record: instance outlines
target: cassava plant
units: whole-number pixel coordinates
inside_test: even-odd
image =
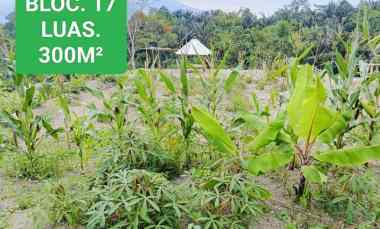
[[[187,211],[186,202],[181,200],[179,195],[171,184],[163,175],[142,170],[120,170],[115,173],[109,175],[106,180],[95,184],[91,191],[96,197],[89,208],[88,213],[89,218],[87,224],[87,228],[179,228],[183,219],[186,219]]]
[[[253,178],[249,174],[241,173],[230,173],[226,171],[206,171],[193,174],[193,179],[195,184],[190,184],[196,188],[189,188],[191,193],[194,193],[194,197],[192,200],[193,208],[192,217],[194,222],[193,224],[203,228],[229,228],[233,229],[248,228],[253,224],[258,217],[264,213],[266,207],[264,201],[272,197],[269,192],[253,182]]]

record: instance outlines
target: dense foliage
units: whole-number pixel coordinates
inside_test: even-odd
[[[369,15],[370,34],[377,34],[380,30],[380,1],[374,1],[364,2],[355,7],[347,1],[333,1],[325,5],[317,5],[313,6],[306,0],[296,0],[269,16],[255,15],[246,8],[236,12],[227,13],[223,11],[189,12],[184,11],[170,12],[164,8],[148,11],[138,11],[131,16],[129,24],[130,34],[129,38],[130,46],[130,58],[132,66],[145,66],[146,62],[150,65],[158,66],[157,62],[145,58],[146,54],[144,49],[150,47],[156,47],[177,49],[192,38],[197,38],[213,50],[220,59],[228,49],[230,53],[227,63],[232,66],[243,62],[246,68],[263,68],[267,65],[271,65],[276,58],[287,58],[299,55],[306,47],[314,46],[315,48],[307,60],[310,64],[322,65],[333,57],[337,48],[342,48],[337,41],[341,38],[346,39],[356,28],[358,20],[365,14]],[[162,67],[176,67],[174,53],[165,51],[161,54]],[[368,11],[362,10],[368,7]]]

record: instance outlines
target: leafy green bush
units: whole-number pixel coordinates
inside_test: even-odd
[[[375,174],[371,170],[359,169],[354,169],[354,171],[349,170],[338,171],[335,175],[336,179],[324,186],[320,194],[316,195],[318,203],[330,214],[335,217],[340,217],[345,219],[346,223],[351,224],[355,224],[359,222],[376,223],[380,218],[380,202],[379,181]]]
[[[166,175],[170,178],[174,178],[181,174],[181,169],[174,155],[166,149],[154,144],[152,139],[146,136],[139,135],[133,131],[124,132],[122,138],[122,143],[119,142],[119,138],[115,136],[115,132],[107,130],[103,130],[101,131],[97,131],[95,135],[95,143],[94,147],[96,155],[100,156],[98,167],[99,176],[104,176],[108,174],[114,173],[120,170],[129,169],[142,169],[154,172],[160,172]],[[123,146],[123,150],[119,149],[121,144]]]
[[[181,222],[181,218],[185,216],[186,209],[185,204],[179,201],[179,195],[173,191],[173,188],[165,177],[159,174],[150,172],[143,170],[122,170],[118,172],[111,174],[104,180],[100,180],[96,182],[92,191],[96,196],[88,212],[89,218],[87,228],[108,228],[112,227],[117,228],[178,228]]]
[[[78,187],[67,187],[61,184],[57,184],[53,186],[50,190],[48,201],[50,202],[49,209],[49,217],[53,222],[58,223],[66,223],[73,226],[78,225],[84,225],[86,218],[86,212],[90,198],[90,196],[87,191],[88,187],[84,186],[84,185],[80,183],[76,185]]]
[[[225,173],[219,174],[208,171],[194,176],[197,189],[195,197],[192,201],[193,210],[192,215],[194,225],[198,225],[202,228],[247,228],[253,225],[255,221],[266,209],[264,201],[272,196],[270,193],[258,185],[254,183],[253,177],[241,173],[231,174]]]
[[[89,191],[89,179],[83,176],[71,175],[58,181],[49,181],[30,194],[32,206],[31,213],[31,217],[33,217],[33,228],[45,228],[49,227],[56,228],[59,224],[64,227],[77,228],[86,223],[87,217],[86,212],[89,206],[90,201],[92,197]],[[26,203],[28,203],[28,199],[26,199]]]

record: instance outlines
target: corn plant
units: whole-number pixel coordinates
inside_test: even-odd
[[[361,116],[370,111],[372,106],[376,103],[376,99],[373,99],[373,94],[369,92],[368,86],[376,77],[372,73],[368,66],[369,65],[360,59],[360,49],[369,50],[376,59],[376,49],[380,42],[379,36],[371,38],[369,31],[368,13],[368,9],[364,8],[363,18],[359,18],[357,27],[353,35],[353,40],[346,42],[338,35],[338,44],[343,47],[342,52],[337,49],[334,62],[325,65],[325,69],[330,81],[330,90],[331,92],[330,101],[337,111],[342,112],[341,127],[340,131],[334,142],[329,139],[324,143],[333,143],[339,150],[345,146],[345,137],[355,129],[361,126],[365,126],[367,121],[361,119]],[[373,136],[374,119],[369,125],[369,141]],[[360,78],[355,77],[360,75]],[[336,67],[337,73],[335,71]],[[372,101],[367,101],[369,99]]]
[[[101,97],[103,101],[104,110],[100,111],[93,105],[89,106],[92,113],[92,117],[97,119],[98,121],[109,124],[112,130],[116,133],[118,146],[121,153],[124,152],[124,136],[127,131],[128,124],[127,117],[128,114],[129,102],[125,86],[125,81],[129,78],[125,77],[122,77],[117,80],[117,87],[118,87],[117,91],[112,94],[110,99],[107,99],[103,94]]]
[[[85,144],[89,139],[91,136],[91,132],[94,128],[92,124],[88,121],[87,117],[78,117],[76,118],[75,118],[70,129],[72,137],[73,140],[79,151],[78,153],[80,160],[80,165],[81,171],[83,174],[84,170],[84,150]]]
[[[58,103],[57,101],[58,106],[62,109],[64,116],[64,124],[65,138],[66,144],[69,149],[71,148],[70,131],[70,127],[72,120],[72,115],[68,98],[64,95],[60,95],[58,98]]]
[[[367,146],[336,150],[318,151],[316,143],[324,138],[330,138],[335,139],[341,128],[341,122],[342,118],[340,113],[333,110],[326,105],[327,94],[319,75],[313,75],[312,66],[307,65],[305,66],[297,67],[297,71],[293,72],[295,77],[294,90],[291,98],[285,111],[278,114],[276,119],[260,132],[253,141],[249,144],[248,149],[253,155],[247,155],[246,152],[240,152],[229,136],[214,117],[203,110],[195,107],[193,111],[194,118],[204,131],[208,140],[228,155],[235,156],[239,155],[244,166],[254,175],[258,175],[272,171],[288,165],[288,169],[298,169],[300,172],[300,177],[299,184],[295,188],[298,199],[306,193],[307,182],[323,184],[327,181],[327,176],[323,174],[318,167],[318,163],[327,163],[339,166],[359,166],[364,164],[371,160],[380,160],[380,146]],[[268,153],[264,151],[269,145],[273,146]]]
[[[221,74],[222,71],[225,66],[229,56],[229,51],[224,56],[219,64],[211,64],[216,67],[209,70],[201,71],[197,68],[190,64],[188,64],[193,71],[195,75],[199,77],[203,91],[202,103],[205,103],[205,106],[209,109],[207,110],[215,116],[219,106],[222,101],[223,97],[231,92],[239,77],[239,71],[240,67],[235,69],[226,77],[222,77]]]
[[[137,93],[137,102],[136,106],[138,110],[142,116],[144,122],[148,127],[152,135],[155,142],[159,144],[166,133],[164,130],[167,119],[167,115],[165,110],[158,98],[157,88],[155,84],[156,76],[143,69],[139,69],[137,72],[137,77],[134,81]]]
[[[331,92],[330,101],[337,111],[342,113],[341,125],[342,125],[339,135],[334,143],[335,147],[339,150],[345,146],[344,139],[345,135],[353,129],[361,125],[359,120],[358,120],[362,111],[362,107],[360,103],[360,98],[362,91],[362,87],[354,87],[356,81],[354,76],[358,74],[356,66],[359,63],[358,52],[360,42],[359,37],[359,32],[357,31],[352,43],[342,41],[346,54],[342,55],[337,49],[336,54],[336,59],[335,64],[338,70],[338,74],[335,74],[333,64],[326,65],[326,69],[330,80],[330,90]]]
[[[362,125],[367,132],[367,136],[363,137],[364,136],[358,136],[355,138],[361,140],[364,144],[369,145],[373,144],[377,140],[376,137],[380,134],[379,130],[380,126],[378,124],[380,120],[380,111],[378,107],[380,106],[380,75],[375,73],[372,74],[368,73],[368,65],[362,62],[361,67],[361,75],[365,76],[365,81],[361,84],[362,88],[362,95],[359,99],[362,110],[361,116],[362,115],[360,120]]]
[[[28,176],[34,176],[35,168],[35,152],[40,144],[47,136],[51,136],[56,139],[58,139],[58,135],[63,129],[54,129],[46,117],[39,116],[34,114],[33,110],[35,94],[35,87],[25,82],[19,77],[15,82],[17,86],[17,90],[22,104],[16,108],[14,113],[10,113],[4,110],[0,112],[0,123],[7,128],[11,129],[14,134],[14,142],[16,146],[23,151],[30,162],[31,172]],[[23,145],[18,145],[18,140],[22,141]]]
[[[170,76],[165,73],[161,71],[160,74],[160,80],[163,82],[167,89],[171,94],[173,98],[173,103],[175,103],[175,107],[174,114],[175,118],[179,121],[181,128],[182,137],[185,144],[185,167],[189,167],[191,164],[191,157],[189,149],[191,142],[191,135],[193,131],[194,120],[192,114],[191,116],[191,111],[189,97],[190,88],[189,83],[187,72],[187,65],[185,61],[186,60],[182,60],[181,65],[181,74],[180,78],[181,88],[180,93],[181,94],[177,95],[177,89]]]
[[[71,132],[70,128],[73,124],[74,126],[73,120],[75,115],[70,108],[70,95],[66,90],[65,86],[64,81],[65,80],[63,76],[59,76],[61,77],[57,77],[56,84],[56,88],[55,88],[57,104],[60,109],[61,109],[64,116],[64,124],[65,138],[66,144],[69,149],[71,148]],[[95,89],[91,88],[87,86],[83,86],[82,90],[86,91],[98,98],[104,98],[103,93],[102,93]]]

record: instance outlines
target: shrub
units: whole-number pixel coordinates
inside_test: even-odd
[[[99,172],[104,175],[116,172],[120,170],[129,169],[143,169],[154,172],[161,172],[170,177],[176,177],[181,172],[180,168],[173,155],[168,152],[168,150],[164,149],[160,146],[152,143],[150,138],[142,137],[132,132],[128,132],[128,134],[123,135],[123,151],[120,150],[120,143],[115,143],[120,138],[114,138],[112,132],[104,131],[100,132],[97,132],[96,144],[94,147],[97,152],[96,154],[101,155],[102,159],[101,158],[102,163],[99,166]]]
[[[58,181],[47,182],[44,186],[39,188],[38,192],[32,193],[33,206],[32,213],[34,228],[56,228],[57,225],[64,225],[64,227],[77,228],[80,226],[85,224],[87,218],[86,211],[92,198],[89,191],[89,179],[83,176],[71,176],[66,179],[61,179]]]
[[[347,170],[339,171],[335,176],[334,182],[329,182],[328,185],[324,186],[320,194],[317,199],[320,206],[326,209],[328,213],[335,217],[345,218],[346,223],[351,224],[359,222],[363,222],[374,223],[380,219],[380,204],[379,199],[380,195],[379,188],[378,179],[372,170],[354,169],[354,171],[350,171],[351,169]]]
[[[90,197],[87,191],[88,187],[80,183],[72,187],[63,185],[58,183],[52,186],[50,190],[48,201],[50,202],[49,211],[49,216],[50,220],[56,223],[66,223],[73,226],[82,225],[85,223],[86,217],[86,210],[87,210]]]
[[[175,192],[167,179],[163,175],[142,170],[123,170],[109,175],[106,180],[97,181],[92,191],[96,196],[88,212],[89,218],[87,228],[108,228],[112,227],[125,228],[178,228],[182,217],[186,211],[184,203],[178,202],[178,196]]]
[[[220,174],[210,172],[206,170],[206,173],[195,175],[195,181],[197,189],[198,189],[195,200],[196,205],[194,206],[192,214],[194,224],[201,226],[204,228],[247,228],[253,225],[258,216],[260,216],[266,209],[264,201],[272,196],[270,193],[258,185],[254,184],[253,178],[251,176],[239,173],[235,174],[224,173]]]

